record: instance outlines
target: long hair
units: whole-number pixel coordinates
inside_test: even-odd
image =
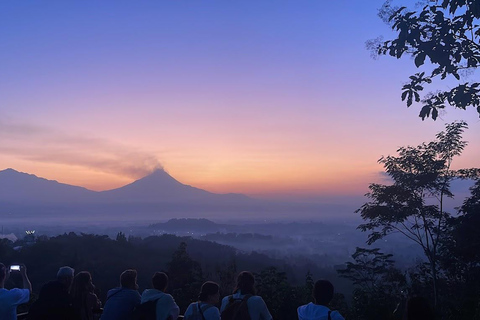
[[[82,319],[82,313],[86,311],[86,298],[88,293],[94,288],[91,282],[91,273],[85,271],[80,272],[74,277],[71,290],[71,294],[73,305],[77,319]]]
[[[72,287],[71,293],[73,300],[81,299],[86,294],[91,291],[90,286],[89,286],[92,278],[90,273],[86,271],[81,271],[83,272],[80,272],[74,277]]]
[[[240,289],[241,294],[245,295],[246,294],[256,295],[256,291],[254,286],[255,282],[254,277],[252,273],[248,271],[241,271],[237,277],[237,279],[236,286],[233,292],[233,293],[237,293]]]

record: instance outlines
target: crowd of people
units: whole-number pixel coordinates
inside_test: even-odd
[[[38,299],[31,306],[27,319],[32,320],[118,320],[174,320],[178,318],[180,310],[172,296],[166,293],[168,285],[168,276],[162,272],[156,272],[152,278],[152,289],[146,289],[140,296],[137,280],[137,271],[132,269],[125,270],[120,276],[120,287],[109,290],[104,307],[94,292],[95,288],[90,273],[84,270],[76,274],[73,268],[65,266],[58,270],[56,279],[46,284],[41,288]],[[201,286],[198,301],[190,304],[184,314],[184,320],[240,320],[244,319],[257,320],[273,320],[264,299],[256,294],[254,275],[247,271],[238,273],[235,289],[232,294],[223,298],[219,310],[220,295],[219,284],[208,280]],[[16,307],[29,301],[32,288],[24,265],[6,267],[0,262],[0,320],[16,320]],[[337,311],[331,310],[328,306],[334,295],[334,286],[328,280],[319,280],[315,282],[312,294],[314,302],[297,307],[298,320],[344,320],[343,316]],[[23,288],[5,289],[5,283],[10,273],[18,270],[23,280]],[[425,308],[420,307],[421,300],[411,300],[410,311],[407,315],[407,320],[416,319],[420,312],[425,312]],[[431,319],[428,314],[422,313],[422,319]]]

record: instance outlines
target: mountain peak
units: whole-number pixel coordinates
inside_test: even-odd
[[[134,182],[147,181],[154,181],[158,182],[163,181],[168,181],[172,182],[173,181],[177,183],[180,183],[169,174],[162,168],[158,168],[149,174],[141,178]]]
[[[162,168],[158,168],[154,169],[149,175],[146,176],[151,176],[169,174]]]
[[[12,168],[6,168],[8,169],[0,170],[0,173],[20,173],[19,171],[15,170]]]

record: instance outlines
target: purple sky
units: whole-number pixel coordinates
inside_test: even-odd
[[[457,166],[477,166],[480,153],[480,125],[477,112],[449,110],[435,122],[418,119],[418,108],[407,109],[400,100],[401,86],[416,69],[408,58],[398,60],[387,57],[373,61],[364,41],[383,35],[388,38],[390,29],[375,15],[383,0],[293,1],[63,1],[0,1],[0,169],[11,168],[44,177],[97,190],[113,188],[131,182],[161,165],[179,181],[215,192],[238,192],[254,195],[305,198],[363,194],[370,182],[379,181],[382,168],[376,162],[381,155],[394,154],[398,147],[428,141],[449,122],[459,119],[467,120],[471,127],[464,136],[471,144]],[[440,83],[438,88],[449,87],[447,83]]]

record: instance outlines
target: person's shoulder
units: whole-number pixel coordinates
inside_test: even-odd
[[[193,308],[195,307],[196,303],[197,302],[192,302],[194,303],[190,303],[190,304],[187,308],[184,315],[187,315],[193,313]]]
[[[301,305],[297,308],[297,312],[298,311],[302,310],[308,307],[310,303],[309,304]]]
[[[136,296],[140,297],[140,292],[139,294],[138,290],[132,289],[125,289],[122,291],[124,291],[126,295],[133,296],[138,297]]]
[[[128,292],[129,295],[136,298],[140,299],[141,296],[138,290],[129,289]]]
[[[174,297],[171,295],[167,293],[165,293],[159,298],[166,301],[173,302],[175,303]]]
[[[262,297],[257,295],[252,295],[250,296],[249,296],[247,301],[249,302],[260,303],[264,303],[264,301]],[[247,298],[247,296],[246,296],[243,298]]]
[[[164,296],[168,298],[174,299],[172,295],[167,293],[164,293]]]
[[[220,312],[219,309],[214,305],[208,305],[207,307],[203,307],[204,311],[205,309],[205,314],[213,315],[217,315],[218,314],[219,316]]]
[[[122,289],[118,287],[116,288],[115,288],[108,290],[107,294],[107,298],[111,296],[111,295],[116,293],[117,292],[121,290]]]
[[[331,316],[332,320],[344,320],[344,317],[339,313],[340,312],[335,310],[331,312]]]
[[[24,289],[16,288],[12,288],[14,289],[6,290],[10,293],[8,294],[15,295],[23,295],[28,294],[30,293],[29,289]]]
[[[232,295],[228,295],[226,296],[222,299],[222,303],[223,301],[227,301],[231,298],[229,297],[232,297]]]
[[[4,292],[4,295],[8,297],[17,303],[21,304],[22,303],[28,302],[28,301],[30,297],[30,293],[29,289],[26,289],[14,288]]]

